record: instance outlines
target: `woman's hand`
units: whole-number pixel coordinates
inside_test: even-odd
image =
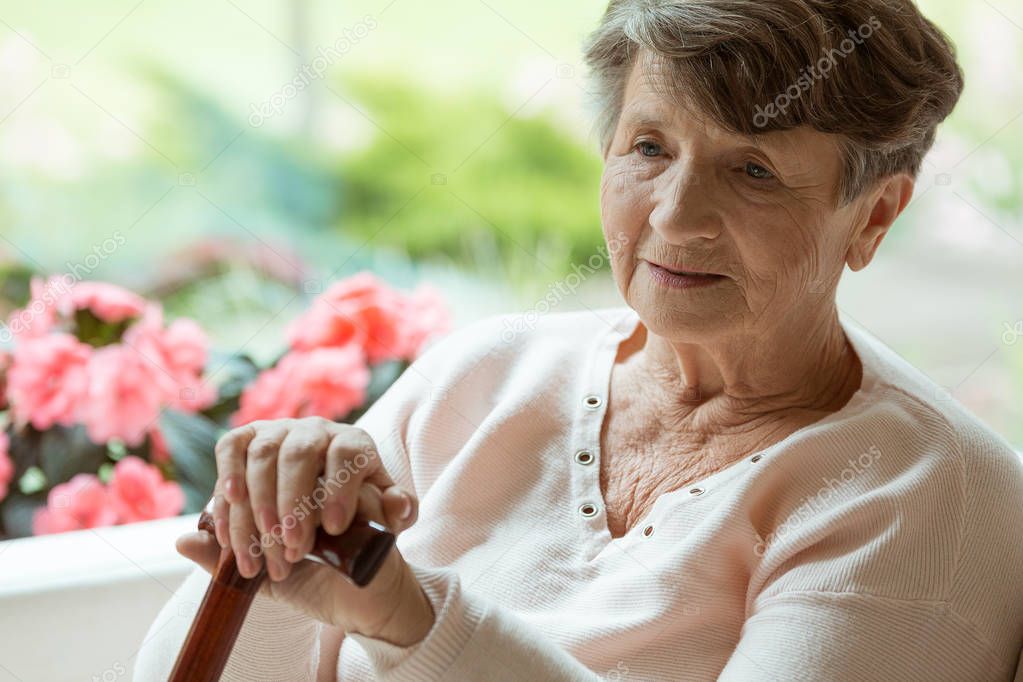
[[[356,513],[382,524],[397,535],[417,519],[418,501],[410,492],[397,487],[381,464],[375,443],[363,429],[315,417],[254,422],[226,433],[215,446],[218,476],[214,491],[212,512],[217,538],[203,531],[185,534],[177,542],[178,551],[213,574],[222,547],[231,547],[243,577],[255,577],[265,560],[270,580],[264,581],[260,592],[305,613],[321,622],[406,647],[422,640],[434,622],[431,605],[397,548],[390,552],[370,585],[359,588],[333,568],[302,558],[312,550],[316,530],[321,524],[333,536],[346,531]]]

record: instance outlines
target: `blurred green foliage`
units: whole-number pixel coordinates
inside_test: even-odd
[[[601,168],[598,155],[558,129],[551,118],[511,116],[499,100],[491,93],[464,89],[444,97],[393,78],[352,78],[340,86],[365,107],[368,115],[384,132],[374,135],[370,144],[339,159],[345,201],[335,223],[339,231],[373,241],[373,245],[390,245],[406,249],[414,259],[443,255],[485,271],[501,270],[513,280],[522,276],[552,280],[567,273],[572,262],[585,261],[602,243],[597,192]]]

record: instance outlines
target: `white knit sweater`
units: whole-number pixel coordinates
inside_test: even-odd
[[[438,616],[425,640],[408,649],[355,634],[344,638],[338,666],[338,680],[730,680],[872,680],[927,681],[1012,680],[1023,639],[1023,464],[1008,444],[917,370],[843,315],[839,318],[863,364],[863,386],[841,410],[724,469],[659,497],[647,516],[621,538],[610,538],[599,488],[600,432],[615,352],[639,320],[629,307],[549,314],[525,326],[517,315],[494,316],[462,328],[429,348],[357,423],[374,437],[392,478],[421,497],[418,523],[399,537],[398,548],[414,568]],[[312,680],[318,660],[319,624],[258,596],[233,652],[224,680]],[[135,680],[165,680],[194,614],[179,603],[199,603],[210,576],[197,568],[153,622],[137,662]]]

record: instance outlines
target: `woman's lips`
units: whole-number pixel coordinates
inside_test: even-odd
[[[645,261],[655,281],[670,288],[687,289],[706,287],[714,285],[727,278],[726,276],[714,274],[680,273],[665,268],[659,265]]]

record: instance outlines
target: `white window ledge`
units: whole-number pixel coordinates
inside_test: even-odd
[[[195,565],[177,553],[174,546],[178,536],[197,528],[198,513],[166,519],[0,542],[0,682],[87,680],[130,680],[135,657],[151,621]]]

